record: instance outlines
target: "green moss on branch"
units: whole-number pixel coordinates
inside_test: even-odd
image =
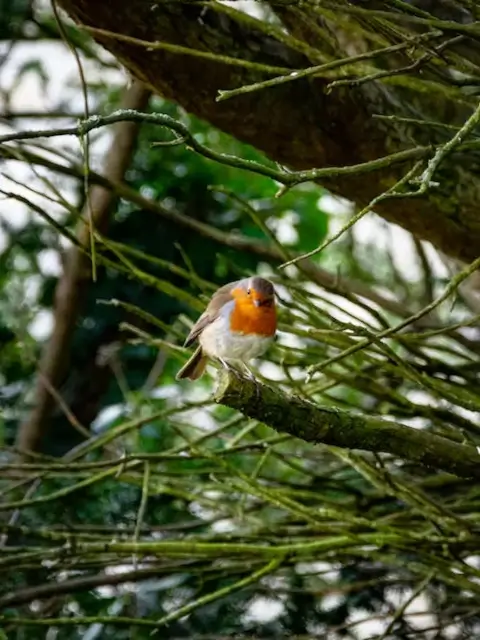
[[[287,433],[308,442],[331,445],[347,449],[356,449],[378,453],[388,453],[430,467],[444,470],[461,477],[480,477],[480,455],[474,447],[456,443],[445,438],[400,424],[374,417],[346,412],[338,409],[314,404],[264,385],[257,385],[246,379],[241,379],[230,373],[221,371],[215,395],[216,402],[237,410],[249,417],[260,421],[281,433]]]

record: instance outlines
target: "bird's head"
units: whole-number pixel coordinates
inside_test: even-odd
[[[274,306],[275,302],[275,292],[273,284],[267,279],[257,276],[243,279],[239,282],[237,287],[232,292],[232,296],[243,304],[248,304],[257,307],[264,307],[268,308]]]

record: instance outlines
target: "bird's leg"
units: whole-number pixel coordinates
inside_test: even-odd
[[[243,363],[242,361],[242,365],[246,373],[247,378],[254,384],[255,388],[256,395],[256,399],[259,400],[260,398],[260,385],[256,378],[249,368],[244,361]]]
[[[243,368],[247,378],[249,380],[254,384],[255,388],[256,395],[257,401],[260,397],[260,387],[258,382],[254,375],[247,366],[244,362],[240,362]],[[243,378],[242,372],[236,367],[222,358],[218,358],[219,361],[226,370],[234,374],[238,378]]]
[[[218,360],[225,369],[229,370],[229,366],[226,361],[219,357]]]
[[[254,383],[256,383],[257,382],[255,377],[253,373],[251,371],[246,364],[247,363],[242,362],[242,365],[246,374],[247,378],[253,382]]]
[[[226,361],[222,358],[218,358],[219,361],[226,370],[232,373],[237,377],[241,377],[241,373],[239,372],[237,368],[236,368],[228,362]]]

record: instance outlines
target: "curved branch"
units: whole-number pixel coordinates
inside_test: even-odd
[[[249,417],[260,421],[276,430],[315,444],[325,444],[347,449],[357,449],[377,453],[386,453],[431,467],[449,472],[460,477],[480,477],[480,456],[476,449],[424,431],[374,417],[346,412],[333,407],[321,406],[246,379],[241,379],[229,372],[221,371],[215,395],[216,402],[237,410]]]

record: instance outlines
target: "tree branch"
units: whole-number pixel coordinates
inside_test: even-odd
[[[461,477],[480,477],[480,456],[476,449],[424,431],[374,417],[346,412],[332,407],[316,405],[299,398],[246,379],[240,379],[232,373],[221,371],[215,395],[216,402],[237,410],[249,417],[260,421],[281,433],[287,433],[308,442],[330,445],[347,449],[358,449],[375,453],[386,453],[437,469],[441,469]]]
[[[126,183],[92,171],[89,174],[90,183],[99,185],[114,192],[116,197],[120,197],[144,209],[155,213],[170,222],[234,250],[249,253],[277,264],[282,263],[285,258],[284,254],[272,244],[249,237],[223,231],[196,219],[194,215],[163,207],[160,203],[147,198]],[[403,303],[382,294],[362,281],[344,277],[339,273],[330,272],[309,259],[301,259],[297,264],[312,281],[334,294],[356,296],[369,300],[383,309],[403,318],[411,316],[414,312]],[[46,167],[60,174],[82,179],[83,171],[79,166],[61,164],[30,151],[21,149],[22,158],[31,163]],[[428,316],[419,319],[413,326],[420,330],[427,328],[443,328],[434,317]],[[456,332],[454,337],[474,352],[479,353],[478,344]],[[5,145],[0,150],[0,157],[18,159],[17,150]],[[298,259],[299,254],[291,253],[292,258]],[[10,193],[10,197],[19,197]]]
[[[43,376],[38,376],[35,391],[34,407],[29,417],[20,427],[16,439],[16,447],[21,451],[34,451],[38,449],[47,431],[49,420],[55,401],[42,380],[46,379],[53,388],[59,387],[68,369],[70,345],[85,294],[90,280],[91,272],[88,255],[78,247],[88,248],[90,243],[90,231],[83,221],[79,223],[78,234],[79,247],[75,246],[70,249],[66,257],[64,271],[57,285],[55,294],[54,327],[52,335],[44,350],[39,367]],[[121,180],[130,163],[139,125],[131,122],[118,123],[113,141],[104,161],[105,176],[112,181]],[[116,196],[113,190],[96,185],[91,188],[86,206],[91,208],[94,228],[102,233],[106,230],[110,210]],[[122,107],[134,109],[145,109],[151,93],[137,81],[125,92]]]
[[[64,595],[70,595],[76,592],[87,591],[94,589],[101,586],[112,586],[121,585],[127,582],[139,582],[148,580],[151,578],[157,578],[161,572],[162,567],[157,566],[150,568],[146,568],[111,574],[103,573],[75,577],[64,580],[31,586],[12,592],[0,597],[0,610],[10,607],[29,603],[35,600],[48,598],[53,596]],[[174,568],[178,568],[177,564]]]
[[[469,104],[475,103],[464,94],[456,94],[454,88],[417,78],[408,82],[385,85],[380,81],[372,81],[357,87],[336,87],[331,93],[325,90],[332,76],[297,80],[221,102],[216,101],[220,92],[265,81],[264,72],[205,57],[204,53],[232,56],[261,65],[287,67],[296,70],[310,67],[313,55],[305,56],[308,46],[300,53],[295,43],[303,37],[290,29],[288,41],[277,39],[265,23],[245,18],[238,12],[217,10],[216,3],[185,3],[178,1],[152,4],[149,0],[72,0],[59,0],[59,4],[79,23],[95,30],[95,38],[135,75],[158,93],[177,102],[188,111],[263,151],[271,158],[297,171],[317,167],[344,167],[363,164],[425,143],[444,144],[448,138],[445,131],[423,127],[420,120],[445,122],[461,126],[470,114]],[[434,179],[440,184],[422,197],[379,204],[378,213],[434,244],[449,255],[468,261],[480,254],[480,235],[478,223],[478,196],[477,153],[471,152],[456,154],[441,166]],[[364,207],[403,175],[408,162],[368,175],[338,175],[322,179],[322,185]],[[157,48],[156,43],[187,47],[190,55]],[[406,124],[402,117],[411,117],[412,113],[419,114],[420,125]],[[376,113],[399,116],[389,121],[373,118]],[[391,21],[395,22],[397,14],[391,13]],[[335,57],[344,57],[340,50]]]

